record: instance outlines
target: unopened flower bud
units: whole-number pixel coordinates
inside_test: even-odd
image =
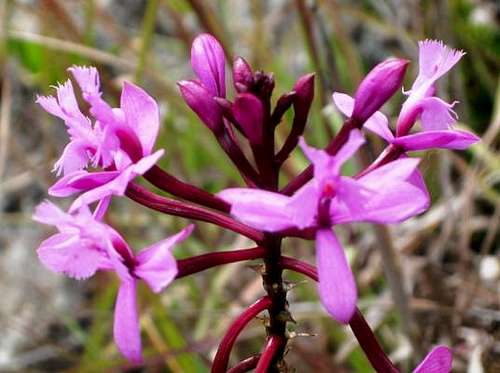
[[[187,80],[177,82],[181,93],[186,103],[211,130],[215,132],[222,126],[222,112],[220,107],[214,100],[212,95],[208,93],[206,88],[196,81]]]
[[[253,74],[252,70],[250,66],[246,61],[246,60],[241,57],[237,57],[233,63],[233,81],[235,89],[239,93],[248,92],[249,88],[253,81]]]
[[[314,96],[314,82],[315,74],[311,73],[303,76],[299,78],[295,84],[293,89],[296,93],[296,96],[294,100],[294,106],[295,114],[296,118],[305,124],[306,119],[312,103]]]
[[[225,63],[224,50],[218,41],[212,35],[204,33],[194,39],[191,50],[191,64],[194,71],[201,83],[212,96],[225,97],[226,93],[225,84]]]
[[[274,77],[272,73],[266,73],[262,71],[256,71],[254,74],[254,79],[251,92],[253,93],[262,100],[266,100],[270,99],[273,90],[275,85]]]
[[[256,145],[261,144],[263,139],[263,107],[261,101],[253,95],[248,93],[244,93],[237,96],[233,106],[233,115],[251,144]]]
[[[355,103],[352,118],[359,127],[382,106],[401,86],[409,61],[403,59],[391,58],[384,61],[373,68],[363,80],[360,84],[355,95]]]

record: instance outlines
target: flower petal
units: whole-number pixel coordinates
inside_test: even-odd
[[[422,212],[428,208],[430,202],[428,193],[423,183],[415,184],[414,176],[419,160],[412,158],[404,158],[389,163],[380,167],[356,180],[345,177],[341,179],[342,183],[337,197],[331,207],[332,220],[337,224],[353,222],[396,223]]]
[[[323,305],[331,316],[340,323],[347,324],[350,320],[355,312],[357,299],[357,291],[355,281],[347,260],[343,249],[334,233],[329,229],[319,229],[316,234],[316,258],[318,270],[319,283],[318,284],[320,297]]]
[[[84,140],[76,140],[68,143],[64,149],[62,155],[55,164],[53,171],[55,171],[57,175],[61,175],[61,170],[65,176],[75,171],[83,170],[88,164],[90,159],[87,150],[89,147],[89,143]]]
[[[169,284],[175,277],[177,273],[177,266],[175,258],[171,252],[172,247],[187,238],[193,230],[194,226],[190,225],[177,234],[148,247],[140,251],[136,258],[138,263],[134,271],[134,274],[144,280],[155,293],[159,292]]]
[[[301,229],[313,226],[315,224],[318,207],[318,203],[320,196],[316,182],[313,180],[306,184],[291,196],[287,205],[287,210],[293,225]]]
[[[439,130],[437,131],[427,131],[405,136],[399,137],[394,140],[394,144],[402,147],[407,151],[415,151],[433,148],[441,148],[462,150],[469,147],[480,140],[480,138],[469,132],[457,130]]]
[[[70,207],[69,211],[72,212],[79,209],[84,205],[89,205],[104,198],[112,195],[119,196],[123,196],[125,192],[129,182],[139,175],[143,174],[152,167],[163,154],[164,151],[161,149],[149,156],[141,159],[139,162],[131,165],[122,171],[109,171],[113,174],[114,178],[105,183],[88,190],[77,198]],[[98,173],[93,173],[89,175],[97,174]]]
[[[299,141],[299,145],[306,156],[314,166],[314,176],[320,184],[323,180],[338,176],[341,167],[359,148],[365,141],[360,131],[354,128],[350,133],[347,141],[339,150],[335,156],[329,155],[326,151],[308,146],[302,136]]]
[[[76,171],[63,177],[50,187],[48,191],[49,195],[57,197],[66,197],[76,193],[92,189],[105,184],[116,178],[121,173],[118,171],[106,171],[98,172]]]
[[[225,97],[226,93],[225,86],[225,63],[224,50],[218,41],[210,34],[205,33],[196,37],[192,44],[191,53],[191,64],[194,71],[198,78],[206,89],[209,91],[212,96],[221,97]]]
[[[390,143],[394,137],[389,127],[389,123],[387,118],[381,111],[376,111],[371,117],[367,119],[363,126],[365,128],[376,134],[381,137],[385,140]],[[344,93],[334,92],[332,96],[334,103],[337,107],[346,117],[350,117],[352,113],[354,106],[354,98]]]
[[[96,250],[93,246],[85,244],[78,235],[67,233],[60,233],[54,235],[42,242],[37,251],[40,261],[49,269],[57,273],[63,273],[71,278],[80,279],[84,279],[90,277],[100,268],[102,263],[107,261],[105,255],[102,251]]]
[[[124,113],[128,126],[133,129],[136,135],[139,139],[141,143],[144,156],[151,154],[153,148],[159,131],[159,110],[156,101],[142,89],[131,83],[125,82],[123,86],[120,102],[120,106]]]
[[[335,156],[335,160],[339,167],[343,164],[354,155],[357,151],[365,142],[364,138],[360,130],[354,129],[350,131],[349,137],[347,141],[340,149]]]
[[[455,50],[445,45],[442,41],[432,40],[419,41],[419,73],[412,87],[412,91],[420,87],[425,84],[433,84],[438,79],[448,72],[465,54],[463,51]]]
[[[293,227],[293,223],[286,208],[290,198],[280,194],[267,191],[244,188],[232,188],[221,191],[218,196],[232,205],[231,210],[231,214],[241,221],[255,228],[270,232],[274,232]]]
[[[406,157],[388,163],[366,174],[357,180],[366,187],[379,192],[382,192],[385,188],[390,187],[390,183],[397,182],[406,181],[411,174],[417,169],[420,159],[418,158],[410,158]]]
[[[130,361],[134,363],[142,363],[141,341],[139,320],[137,308],[136,293],[136,280],[131,279],[127,281],[122,281],[119,289],[115,306],[113,333],[115,342],[120,352]]]
[[[237,96],[232,107],[233,114],[236,120],[240,125],[245,135],[251,144],[261,144],[263,139],[263,116],[264,110],[261,101],[253,95],[248,93],[244,93]]]
[[[422,111],[420,116],[422,127],[425,131],[444,130],[452,129],[452,125],[456,122],[456,113],[452,110],[453,104],[449,104],[441,99],[436,97],[428,97],[421,100],[418,105]]]
[[[189,107],[197,114],[201,121],[207,125],[212,131],[222,126],[222,113],[221,109],[212,96],[199,82],[190,80],[191,81],[179,81],[178,84],[181,94]]]
[[[450,349],[444,345],[440,345],[433,348],[429,353],[413,372],[414,373],[447,373],[451,372],[453,355]]]
[[[67,214],[54,204],[46,199],[36,207],[33,219],[38,222],[44,224],[57,226],[61,225],[65,225],[71,221],[71,216]]]

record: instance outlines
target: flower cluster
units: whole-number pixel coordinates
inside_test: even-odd
[[[235,58],[232,70],[235,97],[231,102],[226,95],[226,62],[223,48],[213,36],[203,33],[193,41],[190,60],[197,80],[183,80],[178,83],[182,98],[212,133],[243,178],[246,187],[225,189],[214,195],[176,178],[156,165],[164,150],[153,151],[160,124],[158,107],[154,99],[132,83],[124,83],[118,108],[113,108],[102,99],[99,77],[96,68],[77,67],[69,68],[89,109],[86,116],[80,109],[70,80],[57,87],[57,96],[38,97],[38,102],[47,112],[64,120],[70,140],[53,169],[60,178],[49,190],[51,197],[77,196],[66,213],[48,201],[37,207],[34,220],[57,227],[58,232],[42,243],[38,250],[41,262],[50,269],[76,279],[88,278],[98,270],[115,271],[121,283],[115,307],[114,336],[119,349],[128,360],[138,363],[142,360],[140,334],[136,301],[136,283],[140,278],[157,294],[175,279],[225,263],[262,258],[266,267],[262,274],[267,295],[248,308],[232,325],[220,345],[213,363],[212,372],[226,372],[234,339],[252,317],[265,310],[269,312],[268,341],[261,355],[243,363],[261,373],[282,359],[288,336],[286,329],[288,309],[282,275],[284,269],[299,271],[317,281],[319,296],[326,311],[338,322],[350,325],[376,371],[398,371],[385,355],[357,308],[357,291],[355,279],[334,228],[339,225],[361,222],[385,224],[401,222],[426,210],[431,201],[419,168],[419,159],[407,156],[408,152],[433,148],[464,149],[478,141],[476,135],[452,128],[456,118],[453,105],[435,96],[437,80],[450,70],[463,55],[440,42],[427,40],[419,44],[419,73],[402,107],[393,133],[387,117],[378,110],[400,89],[409,61],[393,57],[377,65],[360,84],[353,98],[346,94],[335,92],[332,101],[347,118],[342,128],[324,150],[308,146],[303,136],[314,95],[314,74],[308,74],[298,79],[292,90],[283,94],[272,109],[271,99],[275,84],[272,74],[256,71],[241,57]],[[246,236],[256,242],[257,247],[229,252],[214,252],[177,261],[171,253],[172,247],[190,235],[192,226],[135,254],[119,233],[103,221],[112,196],[126,196],[143,206],[168,214],[209,222]],[[388,146],[372,164],[355,176],[342,176],[342,165],[351,158],[365,142],[362,129],[370,130],[387,141]],[[281,255],[281,239],[292,236],[315,240],[317,269],[299,260]],[[281,166],[298,145],[311,164],[306,170],[280,189],[279,180]],[[448,372],[451,368],[451,352],[445,345],[434,348],[413,372]],[[291,130],[279,149],[275,131],[282,121],[284,113],[293,108]],[[141,175],[154,185],[179,199],[173,199],[158,195],[132,181]],[[239,144],[246,140],[254,157],[250,160]],[[422,126],[420,131],[411,132],[417,121]]]
[[[65,213],[50,202],[44,202],[37,207],[34,218],[38,222],[55,226],[59,232],[43,242],[37,252],[42,263],[53,271],[63,273],[72,278],[83,279],[90,277],[98,270],[114,270],[121,282],[115,308],[114,336],[119,349],[130,361],[141,362],[141,344],[136,301],[136,280],[143,279],[154,292],[159,292],[173,280],[178,272],[176,262],[170,250],[173,246],[187,237],[194,227],[189,226],[177,234],[144,249],[136,257],[120,234],[102,221],[113,195],[123,196],[128,185],[133,179],[149,170],[163,154],[163,150],[152,152],[159,128],[159,111],[155,100],[140,88],[130,83],[124,83],[119,108],[111,108],[101,97],[99,76],[96,68],[74,67],[69,69],[80,88],[84,99],[90,107],[91,119],[81,112],[70,80],[57,87],[57,96],[39,97],[37,101],[46,111],[62,119],[66,125],[70,141],[53,168],[56,173],[64,175],[49,189],[50,196],[63,197],[79,194],[69,208],[69,213]],[[95,201],[97,205],[92,214],[90,207]]]

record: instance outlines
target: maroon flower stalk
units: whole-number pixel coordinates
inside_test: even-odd
[[[249,371],[252,369],[256,368],[257,365],[259,360],[260,360],[261,354],[257,354],[249,357],[241,361],[227,371],[227,373],[244,373]]]
[[[399,371],[392,363],[383,350],[370,327],[363,316],[359,309],[357,309],[349,324],[361,347],[375,370],[380,373],[397,373]],[[309,264],[290,257],[282,257],[280,261],[284,268],[303,274],[316,281],[318,281],[318,276],[316,268]]]
[[[260,358],[257,364],[255,371],[257,373],[268,373],[273,361],[275,361],[280,349],[282,349],[284,345],[284,340],[281,336],[275,335],[271,335],[268,339]]]
[[[127,196],[136,202],[151,209],[172,215],[208,222],[228,229],[245,236],[256,242],[262,242],[264,238],[263,233],[218,212],[207,210],[201,207],[159,196],[139,185],[135,183],[129,183],[126,193]]]
[[[177,197],[208,207],[225,212],[229,212],[230,206],[228,203],[206,191],[188,183],[183,182],[165,171],[156,165],[144,174],[144,176],[151,184]]]
[[[226,372],[231,351],[234,344],[238,336],[247,324],[254,319],[257,315],[271,306],[272,302],[269,297],[265,296],[257,301],[246,309],[230,326],[220,343],[212,365],[211,372],[214,373],[222,373]]]
[[[265,255],[265,248],[261,247],[255,247],[255,248],[235,250],[231,251],[217,252],[209,253],[191,257],[184,259],[177,260],[177,264],[178,272],[176,278],[180,278],[217,266],[225,264],[261,258]]]

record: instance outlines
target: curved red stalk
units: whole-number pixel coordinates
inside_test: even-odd
[[[358,308],[356,311],[349,324],[354,334],[360,345],[374,369],[380,373],[397,373],[399,371],[393,364],[382,349],[373,332]],[[284,268],[301,273],[316,281],[318,281],[317,269],[312,265],[290,257],[282,257],[280,261]]]
[[[256,247],[254,248],[220,252],[214,252],[183,259],[177,260],[177,264],[178,272],[176,278],[181,278],[219,265],[237,262],[239,261],[250,260],[261,258],[265,255],[265,248],[261,247]]]
[[[271,335],[268,339],[260,358],[255,369],[255,373],[266,373],[270,367],[274,359],[277,352],[283,345],[284,341],[282,337],[277,335]]]
[[[211,370],[211,373],[225,373],[227,369],[229,359],[232,348],[238,336],[247,324],[257,316],[258,314],[271,306],[271,300],[267,295],[258,300],[250,306],[231,324],[223,338],[216,353]]]
[[[261,354],[257,354],[249,357],[241,361],[227,371],[227,373],[243,373],[247,372],[256,367],[259,360],[261,356]]]
[[[254,168],[250,163],[241,149],[237,143],[233,139],[227,130],[225,130],[220,133],[214,133],[218,142],[225,152],[235,165],[243,178],[247,184],[251,187],[256,186],[262,186],[260,175],[256,172]]]
[[[165,171],[155,164],[152,168],[143,175],[145,179],[158,188],[175,196],[217,210],[228,213],[231,207],[230,204],[208,192],[193,185],[180,180]]]
[[[263,233],[218,212],[205,209],[205,208],[193,205],[187,202],[183,202],[170,199],[157,195],[145,188],[135,183],[131,182],[127,187],[126,194],[129,198],[142,205],[157,211],[172,215],[208,222],[233,231],[247,237],[252,240],[258,243],[262,242],[264,238]]]

